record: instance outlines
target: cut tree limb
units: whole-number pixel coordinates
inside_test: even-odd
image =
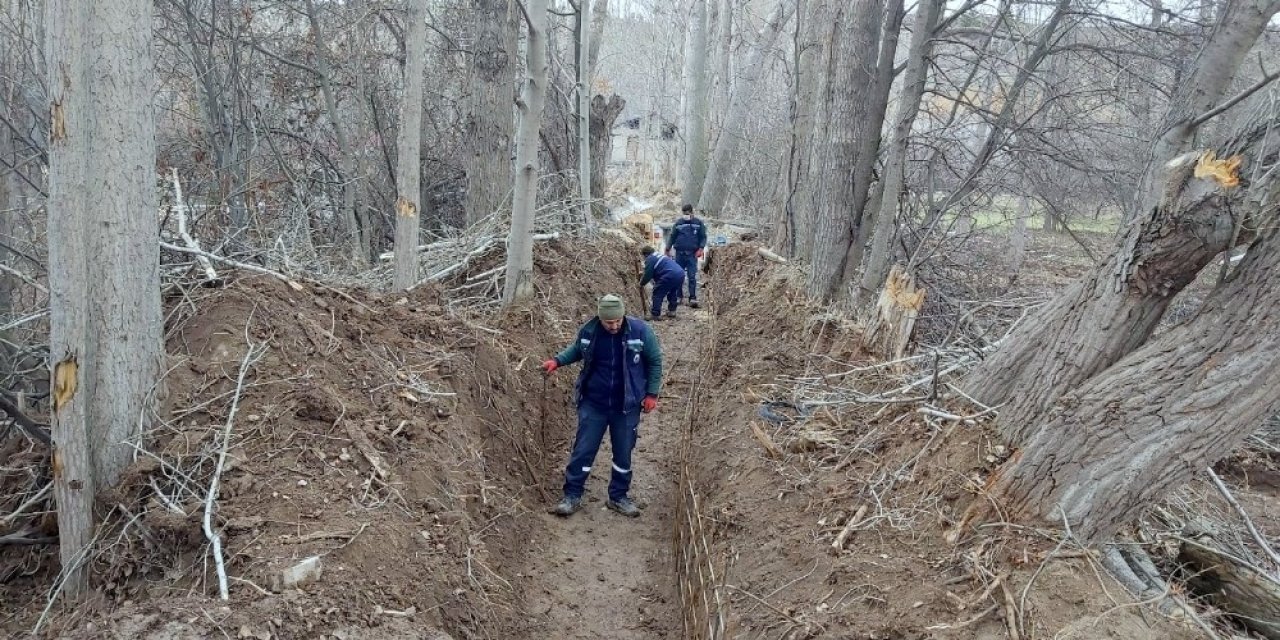
[[[1186,563],[1195,573],[1187,582],[1190,588],[1234,616],[1245,626],[1271,640],[1280,640],[1280,583],[1213,547],[1211,538],[1202,536],[1196,540],[1184,540],[1178,560]]]
[[[178,234],[188,248],[192,250],[205,275],[204,286],[218,287],[221,283],[209,257],[202,252],[198,243],[190,234],[187,225],[187,210],[181,187],[179,176],[176,168],[172,168],[171,177],[174,191],[175,203],[174,208],[178,225]]]

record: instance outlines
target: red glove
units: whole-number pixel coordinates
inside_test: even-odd
[[[541,365],[545,375],[549,375],[555,371],[559,366],[555,359],[548,359]]]
[[[698,249],[695,254],[696,259],[697,258],[702,258],[704,254],[704,250],[702,249]]]
[[[642,411],[645,413],[649,413],[655,410],[658,404],[658,400],[656,396],[648,395],[642,400]]]

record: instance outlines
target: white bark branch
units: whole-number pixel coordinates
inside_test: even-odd
[[[177,220],[179,236],[189,249],[199,252],[200,247],[197,241],[191,236],[187,227],[187,209],[182,193],[180,181],[177,169],[173,167],[171,175],[175,198],[175,204],[174,208]],[[196,253],[196,259],[205,273],[206,281],[211,283],[218,282],[218,277],[208,256]]]
[[[221,535],[213,531],[212,522],[213,513],[219,490],[221,476],[224,469],[234,420],[244,386],[244,381],[249,368],[267,351],[265,345],[255,345],[248,340],[248,325],[246,325],[246,354],[239,369],[235,391],[229,412],[221,434],[221,443],[217,463],[212,476],[204,504],[203,521],[203,531],[210,544],[218,578],[220,598],[225,601],[229,599],[228,581],[222,551]]]

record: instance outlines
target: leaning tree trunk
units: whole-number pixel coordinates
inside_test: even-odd
[[[1238,226],[1260,209],[1255,195],[1247,189],[1226,187],[1206,172],[1221,164],[1191,152],[1175,160],[1168,168],[1164,200],[1140,219],[1132,221],[1110,256],[1092,271],[1019,325],[994,352],[971,373],[964,386],[973,397],[989,405],[1000,405],[1001,432],[1014,445],[1023,444],[1042,415],[1057,399],[1146,342],[1171,301],[1216,255],[1230,247]],[[1230,147],[1232,154],[1242,150],[1250,160],[1257,157],[1265,134],[1255,128]]]
[[[991,517],[1041,525],[1062,525],[1064,518],[1077,538],[1086,544],[1104,539],[1136,518],[1145,506],[1153,504],[1240,445],[1265,418],[1280,410],[1280,282],[1274,275],[1280,268],[1280,236],[1272,220],[1266,235],[1252,245],[1234,278],[1213,292],[1198,315],[1139,348],[1057,401],[1050,413],[1027,430],[1026,444],[990,481],[991,490],[977,500],[966,515],[966,524]]]
[[[538,154],[540,145],[539,137],[548,79],[546,35],[548,16],[547,0],[526,0],[528,27],[526,77],[519,107],[521,114],[517,141],[516,172],[513,188],[513,207],[511,224],[508,238],[504,305],[533,296],[534,291],[533,274],[533,229],[539,169]]]
[[[910,136],[926,86],[929,59],[932,50],[933,32],[939,22],[943,0],[924,0],[918,6],[907,63],[894,117],[891,138],[882,176],[880,205],[875,216],[871,240],[871,250],[861,277],[857,303],[868,310],[876,304],[876,291],[885,282],[890,270],[891,256],[890,248],[896,234],[900,199],[905,182],[905,168]]]
[[[874,84],[876,77],[881,11],[881,6],[874,2],[857,2],[851,7],[838,7],[832,12],[827,40],[831,46],[828,77],[824,80],[825,130],[815,146],[818,160],[813,209],[814,223],[813,263],[808,278],[808,293],[815,298],[829,300],[835,297],[841,275],[847,247],[852,240],[850,217],[856,197],[853,176],[861,146],[861,137],[868,129],[865,118],[869,100],[866,89]]]
[[[684,127],[685,147],[681,171],[682,197],[685,203],[697,203],[706,173],[707,134],[706,130],[708,91],[706,56],[707,52],[707,9],[705,0],[695,0],[689,27],[690,38],[686,48],[686,84],[685,89],[687,105]]]
[[[473,46],[466,132],[466,165],[467,189],[465,206],[466,224],[473,224],[499,210],[506,199],[512,180],[511,148],[514,126],[512,89],[518,66],[515,62],[516,50],[517,8],[508,0],[472,0],[475,37]]]
[[[1222,4],[1222,16],[1195,59],[1188,79],[1177,84],[1150,150],[1146,167],[1135,194],[1135,202],[1126,217],[1132,218],[1153,207],[1161,199],[1162,185],[1160,181],[1163,166],[1172,159],[1190,149],[1206,114],[1210,114],[1221,102],[1238,69],[1272,17],[1280,10],[1280,0],[1229,0]]]
[[[738,149],[743,136],[751,101],[755,99],[757,88],[765,66],[764,57],[772,48],[795,8],[794,0],[781,0],[760,31],[756,44],[745,64],[742,78],[738,81],[727,108],[719,136],[708,167],[701,191],[698,207],[713,217],[720,214],[727,200],[730,177],[739,159]]]
[[[417,249],[420,224],[420,178],[421,126],[423,107],[423,75],[425,64],[425,53],[427,0],[410,0],[407,18],[409,22],[406,37],[406,60],[404,70],[404,89],[398,145],[397,187],[398,195],[395,207],[394,265],[393,286],[396,290],[405,290],[414,285],[417,279],[418,263]]]
[[[94,492],[114,484],[130,460],[131,446],[147,423],[163,356],[159,276],[156,157],[151,2],[144,0],[91,3],[80,0],[48,0],[46,48],[50,107],[48,223],[52,392],[53,468],[62,564],[67,594],[76,596],[88,585],[83,556],[92,537]]]

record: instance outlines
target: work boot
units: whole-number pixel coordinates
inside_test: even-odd
[[[677,319],[677,315],[675,310],[669,310],[666,315],[667,319],[672,320],[673,320]]]
[[[640,510],[629,498],[622,498],[616,501],[612,500],[608,500],[606,504],[607,508],[625,516],[634,518],[640,516]]]
[[[663,320],[663,317],[659,315],[650,315],[647,319],[651,322],[658,322]]]
[[[700,305],[697,299],[690,299],[688,306],[695,309],[700,308]]]
[[[551,511],[554,514],[562,517],[566,517],[571,515],[580,509],[582,505],[582,498],[565,496]]]

